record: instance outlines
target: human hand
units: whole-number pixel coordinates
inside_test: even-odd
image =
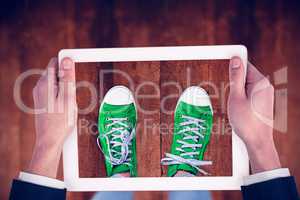
[[[273,135],[273,117],[274,95],[274,89],[267,78],[262,75],[251,63],[248,62],[246,79],[246,83],[244,83],[244,77],[245,69],[240,58],[234,56],[230,61],[229,67],[230,87],[230,91],[228,101],[228,110],[229,120],[233,129],[236,133],[245,143],[248,151],[252,173],[257,173],[278,168],[282,167],[281,166],[277,152],[274,144]]]
[[[74,129],[77,117],[76,91],[75,82],[75,70],[74,63],[70,58],[65,58],[62,60],[60,68],[58,68],[58,62],[56,58],[52,58],[49,63],[47,69],[41,77],[33,90],[33,94],[35,113],[36,141],[31,162],[27,171],[31,173],[55,178],[56,176],[62,149],[64,142],[73,129]]]

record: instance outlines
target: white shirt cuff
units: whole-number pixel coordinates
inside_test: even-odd
[[[42,186],[44,186],[59,189],[65,189],[65,183],[62,181],[56,179],[50,178],[43,176],[33,174],[24,172],[20,172],[19,176],[19,180],[30,183]]]
[[[251,175],[247,177],[244,177],[244,186],[248,186],[249,185],[266,181],[278,178],[287,177],[291,176],[288,168],[279,168],[281,169],[277,169],[263,172]]]

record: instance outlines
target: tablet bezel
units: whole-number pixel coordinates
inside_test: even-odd
[[[75,130],[67,139],[64,145],[63,154],[64,181],[68,191],[152,191],[187,190],[240,190],[244,177],[249,175],[249,161],[247,151],[245,145],[239,137],[232,131],[232,176],[224,176],[212,177],[208,176],[202,177],[153,177],[119,178],[79,178],[79,171],[78,148],[77,127]],[[96,62],[111,62],[134,61],[158,61],[191,60],[210,60],[229,59],[235,56],[240,56],[245,67],[247,67],[247,50],[245,46],[241,45],[219,45],[217,46],[190,46],[168,47],[149,47],[127,48],[105,48],[83,49],[63,49],[58,53],[59,64],[63,57],[70,57],[75,63]]]

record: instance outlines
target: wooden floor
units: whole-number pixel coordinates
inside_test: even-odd
[[[275,86],[277,99],[275,113],[275,139],[283,166],[288,167],[300,183],[300,161],[297,157],[300,153],[300,125],[299,121],[300,117],[300,96],[298,87],[300,71],[299,62],[300,3],[296,0],[286,1],[282,0],[274,1],[246,1],[230,0],[225,3],[219,0],[209,1],[163,1],[155,0],[142,2],[137,0],[129,1],[88,0],[66,1],[55,0],[49,1],[21,0],[16,3],[9,1],[2,3],[0,10],[0,77],[0,156],[2,160],[0,164],[0,199],[7,199],[11,181],[14,176],[28,164],[34,143],[34,125],[33,116],[20,111],[14,102],[13,89],[15,80],[21,73],[34,68],[44,69],[50,57],[56,56],[58,51],[63,48],[155,46],[235,44],[244,44],[248,47],[250,61],[256,65],[262,72],[270,77]],[[31,93],[37,77],[33,77],[24,81],[21,92],[21,97],[26,105],[32,106],[32,100]],[[161,176],[165,169],[156,168],[164,150],[156,154],[147,155],[143,159],[138,155],[139,160],[151,160],[149,167],[154,170],[153,175]],[[137,192],[134,199],[167,199],[167,192]],[[162,68],[175,63],[159,63],[159,76],[151,77],[158,82],[172,76],[179,77],[175,69],[174,74]],[[215,199],[242,199],[239,192],[220,191],[211,193]],[[88,199],[93,193],[69,193],[69,199]],[[161,115],[150,116],[159,122],[169,123],[172,118]],[[82,154],[92,155],[97,153],[96,149],[80,147]],[[138,76],[144,77],[143,73],[147,74],[158,67],[157,63],[151,63],[149,68]],[[120,80],[116,78],[105,80],[106,88]],[[149,140],[143,140],[142,136],[137,142],[138,146],[149,145]],[[84,78],[99,82],[96,77],[87,72]],[[170,139],[166,137],[161,137],[167,151]],[[95,175],[100,175],[98,171],[86,169],[84,173]],[[208,71],[208,77],[217,73],[212,71],[214,67]],[[147,175],[143,167],[139,167],[142,175]],[[86,138],[90,144],[94,143],[94,138]],[[161,91],[163,96],[170,91],[166,89]],[[152,150],[160,149],[159,142]],[[94,166],[101,168],[100,164],[96,161]],[[159,102],[152,102],[152,106],[156,107]],[[97,118],[97,113],[93,113],[92,119]],[[282,100],[287,97],[287,104]],[[108,68],[113,66],[104,66]],[[62,173],[60,169],[60,178]]]
[[[173,126],[174,112],[178,98],[185,88],[189,86],[198,85],[206,89],[210,95],[214,112],[214,121],[212,135],[204,159],[212,161],[213,165],[205,167],[210,176],[232,176],[231,129],[227,117],[227,98],[229,90],[228,85],[228,61],[193,61],[133,62],[89,64],[78,64],[76,67],[77,86],[86,81],[97,87],[97,102],[92,111],[86,114],[80,114],[78,120],[79,166],[79,171],[80,177],[106,177],[103,157],[96,143],[98,114],[99,106],[105,94],[112,86],[119,85],[124,85],[131,89],[136,99],[136,103],[138,111],[137,140],[137,149],[138,175],[141,177],[155,177],[166,176],[167,170],[167,166],[161,167],[160,160],[164,157],[166,152],[170,152],[173,133]],[[77,92],[77,101],[80,110],[88,108],[91,104],[91,91],[86,87],[82,87]]]

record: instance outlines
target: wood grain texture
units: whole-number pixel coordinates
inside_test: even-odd
[[[103,159],[102,154],[100,154],[96,141],[98,131],[97,130],[99,103],[94,99],[98,99],[98,84],[99,86],[98,72],[99,68],[93,63],[92,65],[91,62],[88,66],[81,64],[76,64],[76,73],[77,97],[78,111],[79,111],[77,127],[78,138],[79,160],[79,177],[101,177],[105,176],[104,170]],[[88,112],[90,114],[84,114]]]
[[[54,0],[48,1],[21,0],[17,2],[11,1],[3,2],[0,8],[0,36],[1,44],[0,57],[2,61],[0,65],[1,79],[0,93],[1,99],[0,137],[1,141],[0,155],[6,157],[5,162],[0,162],[0,199],[7,199],[11,178],[24,168],[30,159],[32,149],[34,142],[34,129],[33,116],[21,112],[12,101],[12,86],[17,76],[22,72],[35,68],[44,68],[50,57],[57,55],[58,50],[62,48],[89,47],[189,45],[224,44],[245,44],[249,52],[249,58],[265,75],[269,75],[280,98],[276,102],[287,97],[287,128],[282,123],[283,110],[275,110],[275,121],[278,126],[274,134],[275,140],[283,166],[289,167],[298,182],[300,181],[299,160],[297,156],[300,152],[299,145],[300,141],[299,130],[300,110],[298,104],[300,97],[298,89],[300,70],[299,66],[300,42],[299,34],[300,30],[300,4],[298,0],[254,1],[230,0],[225,2],[220,0],[206,1],[189,0],[185,1],[126,1],[91,0],[65,1]],[[22,96],[26,105],[32,106],[31,92],[37,77],[32,77],[25,81],[22,90]],[[136,193],[135,199],[167,199],[167,193],[156,192]],[[240,192],[212,192],[214,199],[241,199]],[[69,193],[68,199],[89,199],[94,193]],[[279,70],[287,66],[287,81],[278,82],[275,77]],[[100,163],[95,163],[91,169],[87,168],[82,173],[97,174],[94,170]],[[219,110],[220,115],[215,121],[222,120],[226,122],[225,111]],[[208,77],[213,79],[213,68],[208,67]],[[95,147],[91,145],[84,151],[94,153]],[[105,82],[108,88],[112,84],[110,76]],[[157,120],[169,122],[171,118],[163,119],[161,115]],[[115,66],[104,65],[100,67],[110,69]],[[161,76],[168,76],[167,70],[161,72]],[[139,143],[144,144],[150,144],[140,138]],[[86,139],[92,145],[92,138]],[[149,154],[148,160],[154,158]],[[160,169],[154,173],[162,173]],[[175,89],[170,88],[171,93]],[[218,145],[212,142],[213,146]],[[60,178],[62,173],[60,168]]]
[[[15,36],[15,26],[11,26],[0,26],[0,44],[7,47],[8,49],[0,48],[0,58],[3,62],[0,62],[0,109],[2,114],[0,114],[0,155],[1,159],[0,170],[0,178],[1,182],[0,195],[0,199],[8,199],[8,194],[10,190],[10,183],[12,179],[16,176],[21,165],[20,132],[20,122],[21,114],[18,108],[14,102],[13,89],[15,80],[20,72],[19,64],[18,56],[19,58],[19,52],[18,48],[16,44],[10,44],[10,42]]]
[[[209,172],[211,176],[231,176],[232,172],[231,143],[231,133],[229,127],[225,127],[225,122],[228,122],[226,105],[227,99],[227,95],[224,95],[224,90],[227,86],[228,82],[228,62],[224,61],[174,61],[170,62],[162,62],[161,67],[161,116],[161,125],[169,128],[165,131],[161,131],[162,158],[166,152],[170,152],[170,148],[172,143],[173,133],[173,126],[169,126],[174,124],[174,112],[178,99],[182,93],[187,87],[196,85],[205,88],[210,95],[214,112],[214,121],[211,139],[206,151],[204,159],[207,160],[213,161],[213,165],[203,168]],[[166,175],[167,167],[163,165],[163,175]]]
[[[137,157],[138,176],[142,177],[149,176],[160,176],[161,173],[160,168],[160,143],[159,130],[157,126],[160,120],[159,105],[160,105],[159,90],[156,88],[159,86],[160,74],[159,62],[144,62],[130,63],[124,62],[126,63],[114,63],[114,70],[122,73],[115,73],[113,76],[113,85],[124,85],[131,89],[136,99],[136,104],[138,113],[138,121],[136,135]]]

